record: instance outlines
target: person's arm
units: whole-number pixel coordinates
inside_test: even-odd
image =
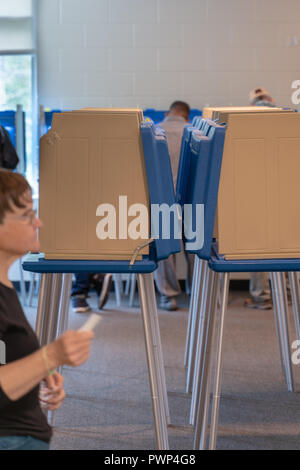
[[[52,370],[63,364],[70,365],[76,367],[84,363],[89,358],[90,345],[91,341],[94,336],[94,332],[86,332],[68,331],[54,342],[48,345],[44,351],[41,349],[30,355],[22,359],[0,367],[0,386],[7,397],[12,401],[16,401],[25,395],[41,382],[48,374]]]

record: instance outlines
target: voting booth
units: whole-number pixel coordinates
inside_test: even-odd
[[[218,199],[216,232],[219,245],[219,251],[228,259],[300,258],[300,219],[296,217],[299,195],[298,177],[300,169],[300,115],[296,113],[290,113],[228,114],[226,137],[225,141]]]
[[[43,221],[44,227],[40,233],[41,251],[45,253],[45,259],[105,259],[130,260],[137,246],[150,240],[144,237],[133,240],[128,237],[128,209],[135,204],[141,204],[149,210],[148,191],[140,127],[143,117],[141,110],[134,109],[87,110],[54,114],[51,130],[42,137],[40,147],[40,216]],[[107,238],[101,239],[102,234],[97,233],[97,226],[107,211],[108,215],[106,231],[113,231]],[[140,251],[139,257],[150,252],[147,246]]]
[[[300,222],[295,217],[298,194],[297,175],[300,169],[299,153],[300,149],[299,132],[300,115],[290,110],[281,110],[280,108],[248,107],[243,108],[204,108],[204,116],[217,118],[216,122],[226,127],[226,132],[214,231],[214,236],[218,242],[219,250],[227,259],[290,258],[298,258],[300,254]]]
[[[295,324],[298,340],[300,335],[299,314],[299,289],[296,272],[300,271],[299,224],[295,219],[296,207],[300,194],[297,179],[300,167],[300,114],[291,111],[275,110],[268,111],[228,110],[217,120],[206,119],[193,121],[194,127],[186,127],[183,141],[177,188],[177,200],[182,204],[205,204],[204,227],[204,242],[201,249],[194,251],[197,255],[194,274],[187,340],[188,359],[195,361],[189,371],[192,391],[190,423],[195,425],[194,449],[216,449],[218,415],[221,389],[222,351],[225,318],[229,286],[229,274],[233,272],[270,272],[274,307],[275,319],[281,362],[289,391],[294,391],[288,323],[284,273],[289,272]]]
[[[137,274],[138,278],[141,309],[143,320],[148,369],[157,448],[163,450],[169,448],[167,427],[170,422],[163,358],[153,278],[159,260],[166,259],[170,255],[181,251],[181,245],[174,228],[180,223],[176,212],[170,220],[170,235],[166,239],[161,229],[162,221],[161,216],[154,224],[157,229],[153,235],[151,230],[152,218],[151,207],[162,205],[170,207],[176,202],[169,154],[165,134],[155,128],[152,122],[143,122],[143,112],[138,109],[87,109],[54,114],[51,129],[41,138],[40,155],[40,215],[44,227],[40,230],[41,254],[29,256],[23,264],[25,270],[42,274],[41,281],[36,328],[41,344],[47,344],[67,329],[72,273],[100,273]]]

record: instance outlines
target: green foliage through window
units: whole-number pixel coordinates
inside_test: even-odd
[[[22,105],[26,115],[26,140],[27,176],[31,185],[35,187],[36,183],[33,179],[33,170],[34,164],[32,160],[32,55],[0,55],[0,111],[9,110],[16,110],[17,105]]]

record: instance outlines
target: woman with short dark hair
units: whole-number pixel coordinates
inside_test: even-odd
[[[28,252],[39,252],[39,244],[36,231],[43,225],[33,210],[33,206],[30,186],[22,175],[5,170],[0,169],[0,337],[1,345],[5,346],[5,364],[0,366],[0,450],[48,450],[52,431],[40,406],[39,393],[39,384],[44,380],[49,392],[45,402],[49,410],[54,410],[60,407],[65,397],[62,376],[54,370],[58,367],[65,364],[76,367],[84,363],[89,358],[90,344],[94,334],[90,332],[69,331],[47,346],[40,348],[37,337],[27,321],[13,286],[8,277],[8,271],[11,264]]]

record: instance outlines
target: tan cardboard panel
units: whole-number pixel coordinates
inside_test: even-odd
[[[65,253],[60,253],[55,251],[54,253],[48,252],[44,259],[61,260],[85,260],[106,261],[110,261],[108,260],[115,261],[130,261],[132,258],[132,256],[121,254],[114,254],[102,255],[98,253],[86,254],[75,253],[75,258],[73,251],[71,254]],[[143,259],[141,255],[139,255],[135,258],[137,262]]]
[[[45,226],[40,232],[41,249],[47,256],[71,259],[130,259],[136,247],[148,240],[143,238],[133,239],[119,239],[119,233],[124,224],[119,219],[119,196],[126,196],[128,209],[132,204],[143,204],[149,210],[148,190],[139,124],[141,115],[137,109],[131,112],[116,112],[109,110],[91,112],[71,112],[54,114],[52,128],[41,140],[40,155],[40,214]],[[115,221],[109,226],[115,228],[116,239],[99,240],[97,236],[97,228],[102,217],[96,210],[103,204],[110,204],[110,222]],[[149,247],[141,250],[140,254],[149,254]],[[136,218],[127,216],[128,225]]]
[[[274,108],[266,106],[244,106],[234,107],[230,106],[226,107],[207,107],[203,109],[203,113],[202,117],[206,119],[214,119],[218,118],[221,122],[227,123],[229,113],[258,113],[265,112],[269,113],[276,112],[293,112],[292,108],[288,110],[284,110],[281,108]],[[218,239],[218,212],[217,210],[213,237]]]
[[[254,254],[250,253],[245,254],[241,255],[234,255],[226,254],[225,257],[226,260],[237,260],[266,259],[290,259],[300,258],[300,252],[296,253],[297,252],[285,252],[277,253],[279,252],[269,253],[263,253],[255,252]]]
[[[222,123],[228,123],[228,118],[231,114],[240,113],[240,111],[220,112],[221,111],[216,112],[216,110],[213,114],[212,119],[215,121]],[[248,113],[257,114],[257,113],[261,114],[262,113],[266,114],[267,113],[276,113],[280,112],[281,114],[286,113],[292,113],[295,111],[289,110],[285,110],[274,108],[270,108],[262,109],[264,110],[258,108],[257,110],[253,109],[246,112]]]
[[[109,113],[114,115],[121,114],[121,115],[128,114],[133,114],[137,116],[138,120],[139,123],[143,122],[144,118],[143,114],[143,110],[138,108],[83,108],[79,110],[70,111],[73,113],[92,113],[105,114]]]
[[[228,125],[225,142],[218,200],[218,232],[219,250],[229,259],[245,259],[281,257],[299,257],[300,251],[300,219],[297,215],[297,209],[300,193],[300,189],[297,177],[300,171],[300,115],[296,113],[264,113],[260,114],[230,114],[228,118]]]
[[[143,113],[143,110],[139,108],[106,108],[90,107],[86,107],[78,110],[73,110],[70,112],[90,112],[90,111],[99,113],[109,113],[114,114],[118,113],[123,114],[131,114],[129,113],[135,114],[139,114]]]
[[[215,112],[220,113],[243,113],[248,112],[246,113],[253,112],[275,112],[282,111],[282,108],[277,108],[262,106],[249,106],[233,107],[227,106],[229,107],[207,107],[203,109],[203,112],[202,117],[205,119],[212,119]]]

